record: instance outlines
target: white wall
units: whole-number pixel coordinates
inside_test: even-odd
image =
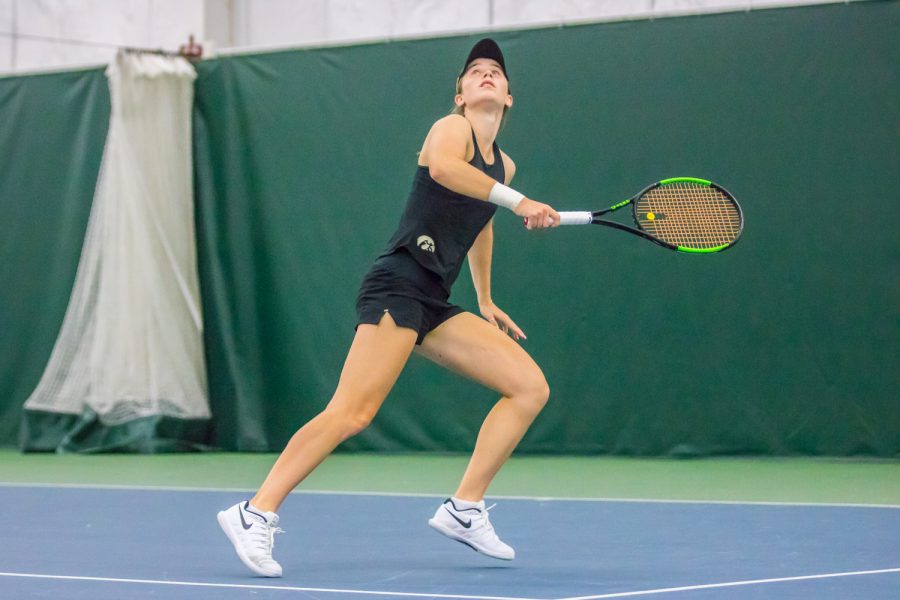
[[[203,32],[204,6],[203,0],[0,0],[0,31],[17,33],[22,37],[0,36],[0,72],[17,72],[108,63],[116,51],[115,46],[128,46],[175,49],[187,39],[190,32]],[[76,44],[34,39],[24,36],[37,36],[86,42]],[[110,47],[90,44],[110,44]]]
[[[344,43],[365,40],[424,36],[480,30],[520,28],[574,22],[660,17],[669,15],[758,9],[779,6],[828,3],[828,0],[304,0],[206,0],[210,11],[229,11],[237,24],[230,38],[214,39],[217,47],[245,50],[263,47]]]
[[[0,0],[0,74],[109,63],[117,45],[175,50],[192,34],[210,50],[246,51],[258,48],[303,46],[406,37],[418,37],[479,30],[518,28],[581,21],[596,21],[709,12],[758,9],[776,6],[824,3],[823,0]],[[86,42],[82,44],[33,39],[27,35]],[[87,43],[112,45],[93,46]]]

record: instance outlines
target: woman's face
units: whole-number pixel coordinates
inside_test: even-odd
[[[508,94],[509,87],[508,82],[500,66],[496,61],[489,59],[475,59],[466,71],[460,81],[461,93],[455,97],[455,101],[458,106],[466,106],[471,107],[477,104],[486,102],[495,104],[499,107],[505,106],[509,107],[512,103],[512,97]]]

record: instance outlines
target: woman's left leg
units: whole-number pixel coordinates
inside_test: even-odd
[[[461,313],[444,322],[427,335],[417,352],[435,362],[494,390],[502,395],[484,421],[479,433],[473,454],[455,495],[459,499],[476,502],[481,500],[494,477],[546,403],[549,396],[549,388],[541,370],[523,348],[495,326],[470,313]]]

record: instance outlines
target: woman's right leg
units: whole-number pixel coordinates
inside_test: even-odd
[[[417,334],[414,330],[397,326],[388,312],[377,325],[359,325],[341,374],[334,396],[324,410],[295,433],[273,466],[264,482],[250,503],[261,510],[275,512],[289,493],[319,465],[341,442],[365,429],[377,412],[399,376],[415,345]]]

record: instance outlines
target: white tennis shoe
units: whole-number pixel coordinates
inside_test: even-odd
[[[483,554],[502,560],[512,560],[516,557],[514,549],[500,540],[489,520],[488,511],[483,500],[471,508],[458,508],[453,499],[448,498],[437,510],[433,518],[428,521],[429,526],[446,536],[462,543]]]
[[[267,577],[282,577],[282,566],[271,557],[274,546],[274,535],[284,531],[277,527],[279,516],[273,512],[259,512],[250,507],[248,500],[218,513],[217,518],[222,529],[233,545],[240,560],[250,569],[259,575]]]

